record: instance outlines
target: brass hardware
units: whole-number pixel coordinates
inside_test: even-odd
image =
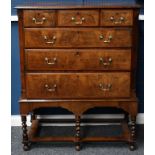
[[[111,15],[110,20],[115,24],[122,24],[125,20],[125,18],[123,17],[121,17],[117,20],[113,17]]]
[[[113,37],[111,36],[113,35],[109,35],[108,39],[103,41],[105,43],[110,43]],[[101,40],[105,37],[102,35],[100,35],[99,38]]]
[[[102,39],[105,37],[102,35],[100,35],[99,38]]]
[[[86,19],[83,17],[80,19],[83,21]]]
[[[44,16],[43,18],[40,19],[42,20],[35,19],[37,18],[32,18],[32,21],[34,21],[34,23],[38,25],[42,25],[46,19]]]
[[[75,21],[75,17],[72,17],[71,20],[74,21]]]
[[[51,87],[47,84],[45,84],[45,87],[48,92],[55,92],[57,87],[57,85],[55,84]]]
[[[76,25],[80,25],[83,24],[84,20],[85,22],[85,18],[83,17],[79,20],[81,21],[76,21],[76,19],[77,18],[73,17],[71,19]]]
[[[100,89],[105,92],[106,91],[110,91],[112,87],[112,84],[104,84],[100,83],[99,86]]]
[[[104,43],[110,43],[112,39],[112,35],[110,35],[107,40],[104,40]]]
[[[120,17],[120,20],[123,21],[126,19],[124,17]]]
[[[114,21],[114,17],[111,16],[110,19],[112,21]]]
[[[51,40],[52,41],[48,41],[49,40],[47,36],[44,36],[44,40],[47,42],[44,43],[50,44],[54,44],[56,40],[56,36],[53,36]]]
[[[111,65],[112,61],[112,58],[110,57],[107,62],[103,59],[105,58],[100,57],[99,60],[100,64],[104,64],[102,65],[107,66]]]
[[[48,65],[52,65],[56,64],[57,60],[57,58],[55,58],[57,57],[53,58],[53,60],[46,57],[45,56],[45,60]]]

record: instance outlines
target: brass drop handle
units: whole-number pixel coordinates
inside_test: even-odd
[[[109,35],[108,39],[103,41],[105,42],[103,43],[110,43],[112,39],[112,35]]]
[[[113,35],[109,35],[107,40],[102,41],[105,43],[110,43],[113,37],[111,36]],[[104,36],[101,34],[99,37],[100,40],[104,39]]]
[[[82,25],[85,20],[85,18],[83,17],[79,20],[81,21],[76,21],[76,17],[72,17],[71,20],[72,21],[77,25]]]
[[[45,87],[48,92],[55,92],[57,87],[57,85],[55,84],[51,87],[47,84],[45,84]]]
[[[110,91],[112,87],[112,84],[106,84],[100,83],[99,86],[100,90],[105,91],[103,92]]]
[[[120,24],[124,22],[125,20],[125,18],[124,17],[120,17],[117,21],[112,15],[110,18],[110,20],[115,24]]]
[[[100,41],[101,40],[105,37],[101,34],[100,36],[99,36]]]
[[[107,66],[111,65],[112,62],[112,58],[111,57],[107,59],[109,60],[107,61],[105,61],[104,58],[100,57],[99,60],[100,64],[104,64],[102,65]]]
[[[41,25],[45,22],[46,18],[44,17],[40,19],[40,20],[35,18],[34,16],[32,19],[32,20],[35,24],[40,25]]]
[[[49,40],[47,36],[44,36],[45,43],[48,44],[54,44],[56,40],[56,36],[53,36],[50,42],[50,38]]]
[[[45,61],[48,65],[52,65],[56,64],[57,60],[56,56],[55,58],[54,56],[53,60],[46,57],[45,56]]]

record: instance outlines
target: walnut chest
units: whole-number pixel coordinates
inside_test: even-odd
[[[121,141],[128,142],[131,150],[135,150],[135,124],[137,112],[137,100],[135,92],[136,61],[137,57],[138,20],[139,4],[113,3],[100,2],[94,4],[88,3],[76,4],[64,3],[40,3],[18,6],[19,28],[20,55],[21,69],[21,88],[20,111],[22,120],[23,132],[23,140],[24,150],[29,150],[31,142],[46,141],[70,141],[75,142],[76,150],[80,150],[80,142],[103,141]],[[81,117],[87,110],[96,107],[109,107],[122,109],[125,113],[125,117],[121,123],[124,130],[122,135],[113,137],[80,137],[80,123]],[[75,115],[75,136],[71,137],[39,137],[35,136],[39,125],[39,120],[35,117],[34,110],[40,108],[47,108],[60,107],[66,109]],[[32,113],[32,123],[30,131],[27,133],[26,116]]]

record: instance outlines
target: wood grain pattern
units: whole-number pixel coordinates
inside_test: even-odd
[[[101,29],[93,28],[80,28],[76,29],[72,28],[60,28],[62,29],[57,28],[53,28],[53,29],[48,28],[36,29],[38,28],[32,29],[29,28],[25,29],[25,47],[28,48],[66,48],[85,47],[131,47],[131,34],[132,30],[129,28],[123,28],[125,29],[119,28],[99,28]],[[109,36],[113,36],[110,42],[108,43],[104,43],[104,41],[108,40]],[[103,37],[103,39],[100,39],[101,34]],[[56,38],[56,40],[53,40],[54,35]],[[44,39],[45,35],[47,38],[47,40]],[[53,43],[47,43],[49,42],[55,42]]]
[[[138,14],[140,5],[133,3],[118,3],[110,1],[105,2],[97,1],[95,4],[88,1],[80,5],[74,2],[70,3],[65,2],[61,3],[51,1],[51,3],[31,3],[31,5],[18,6],[19,24],[19,29],[21,72],[21,99],[19,100],[20,106],[20,113],[22,117],[24,151],[30,149],[30,142],[49,141],[73,141],[76,145],[76,150],[80,150],[80,142],[93,141],[124,141],[129,143],[131,151],[135,149],[135,123],[138,110],[138,102],[135,91],[135,80],[137,53]],[[126,115],[131,118],[131,131],[128,126],[129,120],[127,117],[121,123],[124,131],[121,136],[111,137],[88,137],[84,138],[80,137],[80,118],[87,110],[97,108],[104,107],[122,109]],[[75,121],[76,125],[76,137],[39,137],[35,134],[39,125],[35,110],[41,108],[52,108],[57,107],[65,109],[73,113],[76,117]],[[27,135],[26,115],[32,114],[32,128]]]
[[[93,98],[99,98],[120,97],[130,97],[130,73],[126,72],[127,73],[48,73],[40,74],[30,73],[26,75],[27,86],[27,98],[31,99],[34,98],[34,99],[39,98],[51,98],[55,99],[62,98]],[[102,84],[103,88],[100,87],[100,84]],[[111,86],[111,88],[108,87],[109,83]],[[45,87],[45,85],[48,85],[48,88]],[[54,88],[54,85],[56,85],[56,88]],[[54,89],[51,92],[50,89]]]
[[[46,49],[48,50],[42,49],[42,50],[37,49],[31,50],[26,50],[26,69],[29,71],[54,71],[73,70],[77,71],[90,70],[94,71],[99,70],[106,70],[104,71],[113,70],[130,70],[131,66],[131,50],[121,50],[95,49],[87,49],[83,50],[75,49],[76,50],[70,49],[65,49],[67,50],[61,49]],[[113,61],[108,61],[111,60]]]
[[[131,10],[112,10],[108,9],[110,10],[102,10],[101,13],[101,26],[132,26],[133,22],[133,11]]]
[[[24,23],[24,27],[51,27],[55,26],[56,20],[56,18],[55,11],[51,10],[25,10],[23,13]]]
[[[58,26],[98,26],[99,22],[99,11],[97,10],[61,10],[59,11],[58,12]],[[73,17],[76,20],[72,20]],[[82,20],[83,19],[85,20]]]

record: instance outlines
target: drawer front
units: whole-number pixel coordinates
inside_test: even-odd
[[[132,26],[133,22],[133,11],[131,10],[102,10],[101,13],[101,26]]]
[[[51,10],[28,10],[24,11],[24,16],[23,14],[24,20],[24,27],[48,27],[55,26],[55,11]]]
[[[102,49],[100,50],[94,49],[87,50],[89,49],[83,50],[75,49],[69,49],[65,50],[61,49],[49,49],[45,50],[45,49],[41,50],[37,49],[38,50],[34,49],[29,50],[26,50],[26,66],[27,70],[55,70],[130,70],[131,62],[131,50],[115,50]]]
[[[96,29],[90,28],[81,28],[77,29],[71,28],[73,29],[67,28],[60,28],[62,29],[57,28],[49,29],[51,28],[34,29],[28,28],[26,29],[25,30],[25,47],[28,48],[64,48],[89,47],[131,47],[131,31],[133,31],[129,28],[122,28],[124,29],[118,28],[110,28],[100,29],[94,28]]]
[[[36,99],[39,98],[46,99],[51,98],[55,99],[62,98],[60,99],[69,98],[100,98],[125,97],[129,97],[130,95],[130,73],[126,72],[122,73],[120,72],[114,73],[48,73],[40,74],[30,73],[26,75],[26,78],[27,98],[32,98]]]
[[[98,26],[99,24],[99,12],[96,10],[61,10],[59,11],[58,12],[58,26]]]

